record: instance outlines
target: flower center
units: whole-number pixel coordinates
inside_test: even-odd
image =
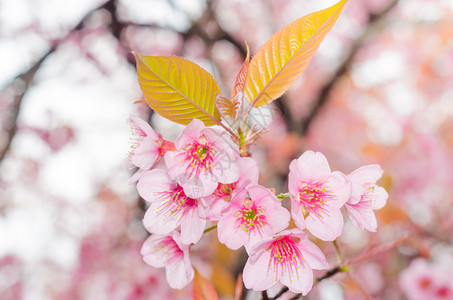
[[[233,183],[227,184],[218,183],[218,187],[217,188],[214,192],[214,195],[219,197],[228,202],[231,200],[231,194],[236,187],[237,183],[237,182]]]
[[[167,263],[170,263],[178,259],[182,256],[184,255],[183,252],[171,236],[165,236],[157,242],[154,251],[164,251]]]
[[[264,214],[265,210],[260,206],[256,205],[255,201],[253,201],[247,197],[244,201],[242,207],[236,211],[235,215],[236,219],[236,228],[241,227],[245,233],[251,234],[254,231],[258,231],[260,234],[263,227],[268,224],[266,215]]]
[[[212,144],[203,136],[196,141],[194,139],[188,146],[184,148],[186,156],[185,161],[189,161],[188,170],[197,177],[199,176],[201,172],[210,172],[216,151]]]
[[[423,289],[428,289],[431,285],[432,283],[430,278],[424,277],[426,278],[421,278],[419,282],[420,287]]]
[[[310,183],[302,182],[300,186],[299,191],[297,194],[297,199],[304,207],[308,214],[311,213],[315,214],[318,217],[322,217],[322,215],[328,213],[327,207],[326,203],[334,198],[334,194],[330,191],[329,186],[326,185],[325,181],[321,180],[316,180]]]
[[[176,215],[180,218],[186,215],[190,211],[198,207],[198,203],[197,200],[189,197],[184,193],[182,186],[178,185],[169,191],[161,192],[159,197],[162,201],[162,205],[158,209],[159,213],[161,213],[165,216],[172,216]]]
[[[301,251],[298,246],[299,238],[294,237],[290,236],[283,236],[273,241],[267,250],[271,252],[269,264],[268,269],[273,267],[278,277],[279,271],[282,276],[284,272],[289,272],[290,279],[294,273],[298,278],[298,270],[304,259]]]

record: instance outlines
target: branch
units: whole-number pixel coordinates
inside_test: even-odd
[[[109,5],[115,1],[113,0],[109,0],[104,4],[90,11],[63,37],[53,42],[51,47],[47,52],[42,55],[40,59],[36,62],[27,70],[21,74],[16,76],[10,83],[6,85],[5,90],[12,88],[13,90],[17,86],[23,85],[22,89],[15,92],[15,94],[11,111],[9,123],[7,126],[7,137],[5,146],[0,151],[0,165],[9,151],[17,130],[17,122],[21,107],[22,101],[29,89],[33,84],[34,77],[44,61],[56,50],[62,41],[63,41],[73,32],[82,30],[85,21],[92,13]]]
[[[367,28],[359,38],[355,41],[345,59],[327,83],[322,89],[318,97],[315,101],[312,110],[302,124],[302,131],[303,135],[306,135],[311,124],[323,106],[327,103],[329,94],[341,77],[345,75],[349,71],[353,61],[359,49],[368,42],[370,37],[379,26],[382,19],[395,7],[399,0],[394,0],[386,6],[379,14],[369,14],[368,23]]]

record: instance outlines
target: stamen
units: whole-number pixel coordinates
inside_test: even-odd
[[[294,274],[298,279],[299,275],[298,271],[302,263],[304,258],[298,246],[299,239],[295,237],[283,236],[273,241],[267,250],[271,252],[268,270],[273,267],[277,277],[285,272],[289,272],[290,279],[291,281]]]
[[[257,205],[256,202],[247,197],[244,201],[242,207],[236,211],[235,215],[234,215],[236,219],[235,224],[235,228],[241,227],[243,231],[250,235],[252,232],[257,231],[262,236],[262,228],[270,223],[267,222],[267,216],[265,215],[265,211],[262,207]]]
[[[310,183],[302,182],[300,186],[299,191],[297,195],[297,200],[301,203],[307,214],[312,213],[318,217],[322,219],[324,214],[328,214],[329,212],[326,207],[326,203],[331,200],[336,196],[331,192],[330,188],[324,180],[315,180]]]
[[[198,203],[196,199],[190,198],[184,193],[183,189],[179,184],[177,186],[168,191],[157,193],[160,200],[162,200],[162,204],[157,209],[157,214],[163,214],[163,216],[176,216],[180,219],[184,216],[190,211],[198,207]]]

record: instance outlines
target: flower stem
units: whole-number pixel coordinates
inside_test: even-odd
[[[208,232],[218,227],[216,226],[218,225],[213,225],[213,226],[206,228],[203,232],[203,234]]]
[[[336,240],[335,240],[331,243],[333,243],[336,253],[339,264],[341,265],[343,261],[342,257],[341,252],[338,245]]]
[[[290,198],[290,197],[289,193],[282,193],[278,195],[275,196],[279,199],[288,198]]]

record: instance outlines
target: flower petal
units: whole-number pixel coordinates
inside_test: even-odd
[[[256,291],[262,291],[267,289],[271,287],[277,283],[277,275],[275,272],[274,268],[269,268],[270,256],[269,251],[262,251],[255,259],[255,263],[251,263],[250,258],[248,259],[244,268],[243,275],[243,280],[246,288],[255,290]]]
[[[147,201],[154,202],[161,201],[160,197],[161,193],[166,191],[170,189],[171,182],[167,174],[164,170],[158,169],[147,171],[141,176],[137,185],[137,189],[140,196]]]
[[[307,217],[306,222],[307,229],[315,236],[322,240],[327,241],[334,241],[337,237],[341,235],[343,228],[343,218],[341,213],[339,209],[331,209],[329,213],[328,217],[323,218],[319,218],[312,214]]]

